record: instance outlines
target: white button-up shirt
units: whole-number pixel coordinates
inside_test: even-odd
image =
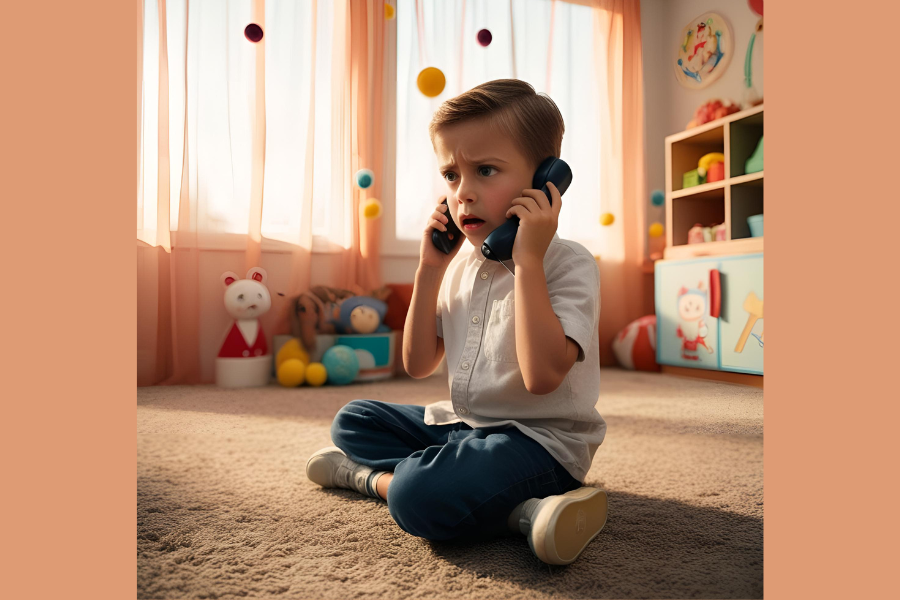
[[[577,361],[556,390],[546,395],[534,395],[527,391],[517,359],[515,344],[514,277],[498,262],[485,260],[479,249],[454,259],[443,279],[437,305],[437,334],[443,338],[448,368],[451,400],[427,405],[424,418],[427,425],[441,425],[463,421],[473,428],[512,425],[542,445],[577,480],[583,482],[597,448],[605,436],[606,424],[596,408],[599,394],[599,272],[594,258],[582,245],[555,236],[545,255],[544,267],[551,304],[565,334],[580,347]],[[508,268],[515,269],[511,261],[506,261]]]

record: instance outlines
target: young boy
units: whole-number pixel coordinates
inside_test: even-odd
[[[556,104],[520,80],[495,80],[445,102],[435,114],[429,131],[447,189],[448,206],[438,205],[423,233],[413,295],[404,331],[403,358],[408,374],[419,379],[433,373],[446,354],[451,399],[424,407],[367,400],[352,400],[337,415],[330,430],[335,446],[318,451],[307,461],[307,478],[323,486],[351,488],[372,497],[386,499],[391,516],[407,533],[432,540],[494,536],[509,531],[525,534],[534,553],[547,564],[571,564],[606,523],[606,492],[581,486],[607,426],[595,407],[599,393],[599,272],[592,256],[583,246],[557,237],[557,219],[562,203],[558,190],[550,183],[552,202],[539,190],[530,189],[536,168],[546,157],[560,155],[564,124]],[[484,258],[480,249],[487,235],[514,214],[521,220],[510,261],[505,266]],[[432,245],[432,230],[445,231],[451,217],[475,249],[451,264],[463,241],[447,256]]]

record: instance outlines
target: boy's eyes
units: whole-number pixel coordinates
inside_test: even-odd
[[[497,170],[496,168],[489,166],[480,166],[477,170],[478,174],[485,177],[488,177],[494,174]],[[444,178],[449,182],[456,181],[457,176],[453,171],[449,171],[444,174]]]

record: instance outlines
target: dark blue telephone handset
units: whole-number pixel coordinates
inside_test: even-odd
[[[558,188],[560,195],[564,194],[572,180],[572,171],[566,162],[556,157],[548,157],[539,166],[533,178],[532,189],[540,189],[552,204],[552,196],[546,184],[551,181]],[[488,259],[502,262],[511,259],[513,246],[519,223],[519,217],[512,217],[488,235],[482,246],[482,254]],[[442,232],[435,229],[432,233],[432,240],[435,246],[443,252],[448,255],[462,236],[461,232],[447,212],[449,221],[447,225],[448,232]],[[448,233],[453,233],[453,240],[449,239]],[[442,204],[448,204],[446,198]]]

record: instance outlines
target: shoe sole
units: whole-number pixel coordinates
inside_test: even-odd
[[[545,505],[540,507],[531,526],[531,540],[534,553],[546,564],[565,565],[574,562],[587,546],[601,531],[607,521],[608,503],[606,491],[597,488],[583,487],[552,498]]]
[[[334,473],[333,464],[327,459],[315,460],[323,455],[331,453],[338,453],[342,456],[346,456],[344,452],[335,446],[320,449],[310,456],[306,464],[306,474],[308,479],[325,488],[334,487]]]

